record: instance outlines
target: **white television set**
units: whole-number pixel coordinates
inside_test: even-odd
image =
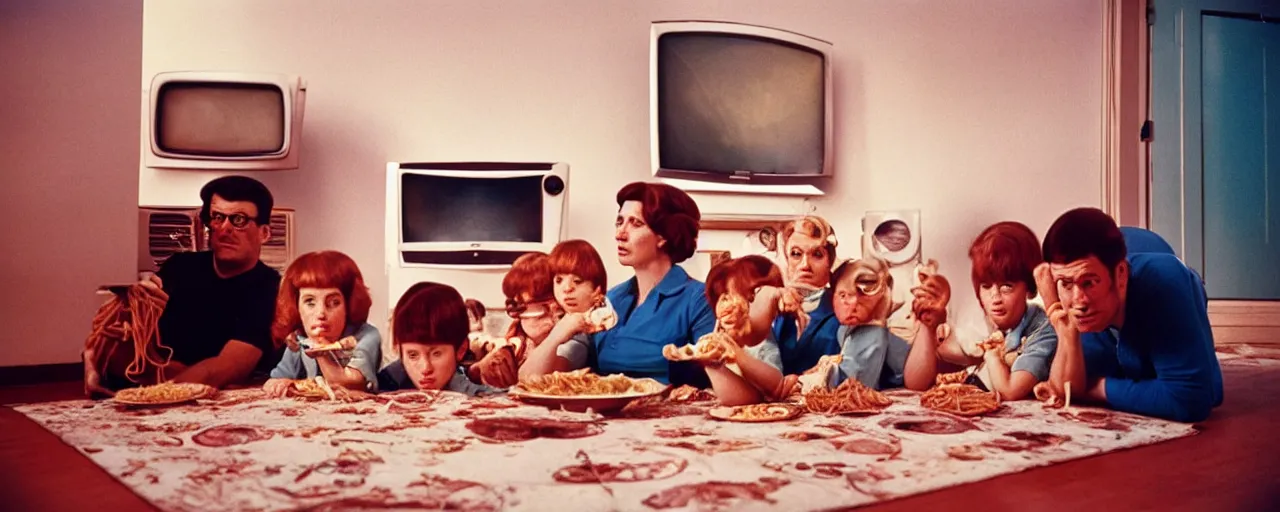
[[[654,176],[687,181],[773,186],[810,184],[832,174],[833,132],[832,43],[782,29],[720,21],[659,21],[651,24],[650,81],[651,162]]]
[[[306,90],[305,82],[298,76],[282,74],[208,71],[159,72],[152,80],[149,88],[145,93],[143,146],[144,164],[150,168],[252,171],[298,169]]]
[[[506,163],[488,162],[402,163],[392,162],[387,165],[387,239],[395,244],[388,253],[396,255],[396,266],[465,269],[505,269],[521,255],[533,251],[549,252],[564,236],[564,213],[567,196],[568,165],[561,163]]]

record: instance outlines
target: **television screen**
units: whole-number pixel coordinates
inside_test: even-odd
[[[506,178],[462,178],[404,173],[401,178],[401,212],[402,242],[522,242],[541,243],[543,235],[543,189],[541,176]]]
[[[157,96],[155,117],[156,129],[156,142],[161,150],[176,154],[207,156],[240,156],[273,154],[283,150],[286,138],[285,98],[282,90],[273,84],[174,82],[163,85]]]
[[[665,169],[725,174],[821,175],[824,169],[825,101],[825,56],[819,51],[782,41],[741,34],[701,32],[674,32],[661,35],[656,44],[656,70],[659,165]]]

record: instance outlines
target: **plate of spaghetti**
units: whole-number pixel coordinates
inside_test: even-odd
[[[780,403],[761,403],[734,407],[724,406],[712,408],[707,414],[713,418],[720,420],[751,423],[758,422],[770,422],[788,420],[796,417],[804,412],[803,408],[794,404]]]
[[[1001,407],[999,394],[995,392],[985,392],[975,386],[968,384],[953,384],[938,385],[921,394],[920,398],[922,407],[963,416],[976,416],[992,412]]]
[[[589,409],[599,413],[617,411],[636,399],[659,395],[669,387],[653,379],[633,379],[620,374],[601,376],[584,369],[568,372],[556,372],[523,380],[509,390],[508,396],[529,403],[576,412],[583,412]]]
[[[847,379],[834,389],[814,389],[803,395],[803,402],[806,409],[810,412],[831,415],[849,415],[876,414],[892,404],[892,400],[880,392],[864,385],[855,379]]]
[[[144,406],[173,405],[210,397],[216,393],[216,389],[205,384],[195,383],[163,383],[154,385],[125,389],[116,393],[112,401],[125,405]]]

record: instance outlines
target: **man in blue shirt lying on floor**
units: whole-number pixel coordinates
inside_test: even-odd
[[[1123,233],[1108,214],[1094,208],[1080,208],[1063,213],[1051,227],[1042,243],[1046,263],[1035,271],[1050,317],[1060,337],[1049,380],[1053,393],[1063,397],[1068,382],[1075,396],[1106,404],[1117,410],[1184,422],[1202,421],[1223,401],[1222,379],[1207,314],[1205,291],[1201,279],[1169,250],[1147,251],[1154,233],[1130,229]],[[1132,239],[1135,250],[1127,250],[1126,239]]]

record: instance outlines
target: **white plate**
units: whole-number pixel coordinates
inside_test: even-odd
[[[631,402],[638,399],[660,395],[669,387],[653,379],[640,379],[632,382],[643,389],[612,395],[553,395],[529,392],[523,389],[518,385],[509,389],[508,396],[528,403],[575,412],[585,412],[588,408],[598,413],[611,412],[620,410]]]

